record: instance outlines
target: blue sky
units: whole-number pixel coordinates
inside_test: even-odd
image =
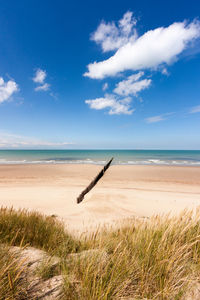
[[[119,1],[49,1],[27,0],[13,1],[1,1],[0,24],[0,149],[31,149],[92,149],[96,148],[139,149],[200,149],[200,25],[199,21],[200,2],[195,0],[187,1],[155,1],[151,0]]]

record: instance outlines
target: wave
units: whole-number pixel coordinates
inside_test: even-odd
[[[54,159],[32,160],[16,160],[0,159],[0,165],[9,164],[89,164],[102,165],[106,164],[107,160],[102,160],[97,159],[93,160],[89,158],[85,159],[61,159],[58,158]],[[126,160],[117,160],[117,159],[113,161],[114,166],[115,165],[169,165],[196,166],[200,166],[200,161],[188,160],[173,160],[165,159],[167,160],[156,159]]]

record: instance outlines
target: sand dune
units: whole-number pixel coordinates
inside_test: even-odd
[[[5,206],[35,210],[51,215],[53,214],[64,220],[70,230],[76,230],[82,232],[88,229],[93,229],[100,224],[109,224],[128,217],[138,216],[139,217],[148,217],[155,214],[171,213],[176,214],[183,210],[184,208],[193,209],[200,206],[200,167],[150,166],[111,166],[104,176],[98,183],[86,196],[83,202],[79,204],[76,203],[76,198],[81,192],[90,182],[97,173],[101,170],[101,166],[90,165],[0,165],[0,205]]]

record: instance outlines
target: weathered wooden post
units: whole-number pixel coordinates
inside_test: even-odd
[[[104,174],[109,167],[112,161],[113,161],[113,157],[103,168],[93,180],[83,191],[78,197],[77,199],[77,203],[79,203],[83,201],[85,194],[87,194],[97,183]]]

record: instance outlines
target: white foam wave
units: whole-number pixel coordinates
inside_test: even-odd
[[[1,158],[0,161],[0,165],[7,164],[91,164],[102,165],[106,164],[107,160],[93,160],[89,158],[85,159],[71,160],[56,160],[52,159],[46,160],[6,160],[5,158]],[[200,166],[200,161],[186,160],[166,160],[154,159],[138,160],[140,159],[134,160],[117,160],[117,159],[113,161],[113,164],[118,165],[171,165],[196,166]]]

